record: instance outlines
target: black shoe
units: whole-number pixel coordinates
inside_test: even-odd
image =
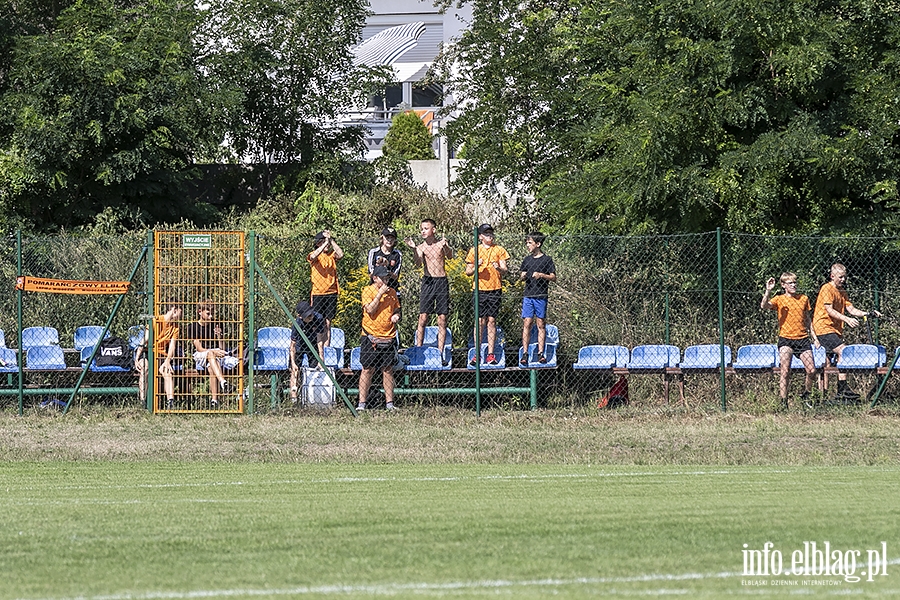
[[[803,404],[807,409],[812,409],[815,407],[815,403],[812,398],[810,392],[807,391],[800,394],[799,398],[799,402]]]
[[[849,386],[845,385],[846,386],[840,386],[835,399],[842,401],[846,403],[850,403],[859,400],[861,396],[856,392],[852,390]]]
[[[475,357],[473,357],[469,363],[469,366],[473,366],[472,367],[476,366],[478,360],[477,356]]]

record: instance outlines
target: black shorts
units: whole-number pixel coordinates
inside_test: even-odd
[[[420,295],[420,314],[430,314],[445,315],[449,314],[449,282],[447,277],[432,277],[426,276],[422,279]]]
[[[810,340],[808,338],[794,339],[779,337],[778,340],[778,348],[785,347],[789,347],[792,351],[793,355],[799,358],[802,353],[808,351],[812,351]]]
[[[326,319],[330,321],[334,320],[337,310],[338,294],[330,294],[328,295],[313,295],[311,298],[311,306],[313,310],[320,313]]]
[[[830,333],[817,336],[820,344],[829,353],[833,353],[836,348],[844,343],[841,335],[834,333]]]
[[[362,336],[360,340],[360,364],[365,369],[383,369],[387,367],[393,367],[397,361],[397,348],[396,343],[391,343],[375,344],[366,336]]]
[[[492,317],[497,317],[500,311],[502,296],[502,290],[493,290],[489,291],[479,291],[479,318]]]

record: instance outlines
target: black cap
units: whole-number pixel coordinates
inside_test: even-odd
[[[295,313],[299,318],[305,319],[312,315],[314,311],[308,302],[304,301],[299,301],[295,308]]]
[[[323,230],[315,235],[314,244],[318,245],[325,240],[325,235]]]
[[[397,237],[397,233],[395,229],[389,226],[383,229],[381,235],[387,237]]]
[[[478,227],[478,233],[479,235],[484,234],[492,234],[495,232],[494,231],[493,227],[489,224],[483,224]]]
[[[386,267],[382,266],[376,266],[372,272],[372,277],[377,277],[385,281],[387,281],[390,275],[390,271]]]

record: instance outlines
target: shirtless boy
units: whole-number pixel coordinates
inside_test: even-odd
[[[411,237],[405,240],[406,244],[414,250],[416,265],[424,268],[420,294],[420,311],[416,334],[416,346],[422,346],[425,327],[431,314],[437,314],[437,346],[443,355],[447,331],[446,324],[449,311],[449,285],[445,267],[445,260],[453,258],[454,251],[445,238],[436,239],[436,223],[431,219],[424,219],[419,227],[423,242],[417,245]]]

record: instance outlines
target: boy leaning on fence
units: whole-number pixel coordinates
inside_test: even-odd
[[[166,397],[166,409],[171,411],[174,407],[174,370],[172,363],[180,333],[178,323],[181,319],[183,314],[182,308],[173,300],[164,305],[167,312],[155,316],[153,321],[154,331],[154,353],[159,364],[158,371],[163,379],[163,386]]]
[[[453,258],[454,251],[444,236],[439,241],[436,236],[436,222],[431,219],[424,219],[420,225],[420,231],[423,242],[417,245],[411,237],[405,239],[406,245],[413,249],[416,265],[423,268],[423,273],[420,292],[420,310],[416,333],[416,347],[423,344],[425,328],[430,314],[437,314],[437,347],[441,350],[442,356],[446,341],[447,317],[449,310],[450,289],[444,262]],[[443,360],[445,366],[449,363]]]
[[[536,324],[537,336],[538,363],[545,364],[547,360],[544,354],[546,334],[546,318],[548,301],[549,283],[556,280],[555,266],[551,257],[543,253],[542,248],[545,236],[537,231],[527,234],[526,243],[528,254],[523,259],[520,270],[520,279],[525,281],[521,315],[523,320],[522,341],[523,354],[519,364],[520,367],[527,367],[529,360],[528,353],[532,323]]]
[[[830,271],[830,280],[821,287],[817,299],[813,316],[813,329],[821,344],[831,356],[836,355],[838,367],[845,345],[843,338],[843,325],[847,324],[852,328],[858,327],[859,321],[854,317],[865,317],[871,314],[880,317],[881,313],[876,310],[868,312],[857,309],[852,304],[845,288],[847,276],[846,268],[841,263],[834,263]],[[849,402],[858,400],[860,395],[848,387],[845,372],[839,372],[838,381],[837,399]]]
[[[779,336],[777,345],[780,363],[779,391],[782,408],[788,408],[788,392],[792,360],[795,355],[802,361],[806,375],[804,391],[800,397],[801,401],[808,403],[816,372],[810,338],[817,348],[820,342],[811,328],[811,306],[808,297],[797,292],[797,275],[786,271],[779,279],[784,293],[769,299],[776,282],[774,278],[769,278],[765,285],[765,290],[760,305],[762,310],[776,310],[779,327]]]
[[[314,310],[323,315],[326,320],[326,332],[325,345],[329,345],[332,322],[337,314],[337,308],[339,289],[337,273],[337,261],[343,258],[344,253],[332,236],[330,230],[323,230],[314,237],[314,250],[308,254],[307,259],[311,266],[311,279],[312,287],[310,303]]]
[[[477,266],[475,262],[475,248],[471,249],[467,254],[465,271],[467,276],[473,276],[476,272],[479,291],[478,311],[479,315],[478,326],[480,330],[486,330],[487,344],[487,354],[484,361],[491,366],[499,363],[495,356],[496,333],[497,329],[496,320],[500,310],[502,299],[502,278],[508,271],[507,261],[510,257],[507,251],[501,246],[495,244],[494,229],[490,224],[483,224],[478,227],[479,246],[478,250],[479,258]],[[480,349],[476,348],[476,352],[470,364],[474,366],[480,358]],[[473,277],[473,291],[475,286],[475,281]]]

